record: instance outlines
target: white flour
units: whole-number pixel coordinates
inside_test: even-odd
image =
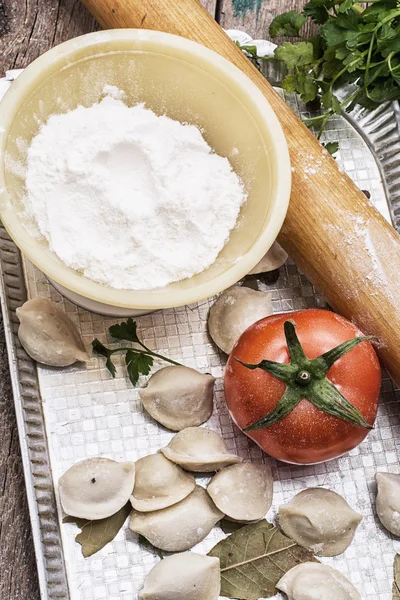
[[[120,99],[120,91],[107,85],[107,97],[89,108],[80,107],[66,114],[51,116],[33,140],[28,152],[25,206],[27,215],[35,223],[36,231],[47,239],[51,248],[65,264],[94,280],[115,288],[142,290],[160,287],[199,273],[212,264],[227,241],[246,196],[242,183],[226,159],[214,154],[195,126],[182,124],[164,116],[157,116],[142,105],[129,108]]]

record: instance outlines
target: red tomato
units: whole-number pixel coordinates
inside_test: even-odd
[[[256,364],[265,359],[282,363],[289,363],[289,354],[284,332],[284,322],[290,320],[296,324],[296,332],[307,358],[313,359],[344,342],[361,335],[356,326],[341,316],[327,310],[310,309],[292,313],[274,315],[263,319],[251,326],[242,334],[232,351],[227,364],[225,376],[225,398],[232,417],[239,427],[243,429],[269,413],[275,408],[286,389],[286,384],[259,368],[250,370],[235,360],[237,358],[246,363]],[[311,464],[335,458],[353,449],[366,437],[368,430],[325,412],[304,398],[289,414],[269,427],[244,432],[267,453],[277,459],[295,464]],[[370,425],[375,422],[381,379],[381,371],[377,355],[369,341],[363,341],[342,357],[330,367],[327,377],[350,403],[360,411]]]

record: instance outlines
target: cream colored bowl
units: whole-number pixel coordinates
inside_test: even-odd
[[[66,42],[46,53],[31,64],[12,85],[0,104],[0,216],[9,233],[22,252],[52,280],[75,294],[111,306],[148,310],[185,305],[209,297],[233,284],[251,270],[271,246],[282,225],[289,201],[291,173],[287,146],[278,120],[261,92],[242,72],[225,59],[209,49],[180,37],[153,31],[123,29],[92,33]],[[228,157],[233,167],[245,183],[249,196],[241,211],[238,222],[227,244],[212,266],[194,277],[151,291],[116,290],[93,281],[63,264],[49,248],[46,241],[32,238],[23,225],[24,174],[28,146],[42,124],[54,113],[64,113],[80,105],[89,106],[99,101],[106,83],[124,89],[128,104],[143,102],[154,111],[180,121],[194,124],[201,128],[207,141],[218,154]]]

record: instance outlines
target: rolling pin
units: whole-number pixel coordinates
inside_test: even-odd
[[[224,56],[238,67],[259,87],[280,120],[289,148],[292,163],[293,181],[289,210],[278,240],[308,278],[324,296],[334,310],[356,323],[363,332],[378,337],[376,348],[383,362],[395,381],[400,384],[400,237],[393,228],[378,212],[345,173],[340,172],[335,162],[323,149],[311,132],[306,128],[265,79],[224,32],[197,0],[83,0],[84,4],[104,28],[141,28],[158,30],[182,36],[202,44]]]

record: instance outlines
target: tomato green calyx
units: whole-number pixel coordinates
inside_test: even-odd
[[[324,412],[366,429],[373,428],[366,420],[360,411],[347,400],[327,377],[327,373],[334,363],[355,347],[364,341],[373,339],[373,336],[361,336],[347,341],[314,359],[307,358],[301,345],[295,330],[296,324],[289,320],[284,323],[284,331],[290,359],[290,363],[279,363],[272,361],[264,360],[257,364],[246,364],[234,356],[235,360],[247,368],[253,370],[260,368],[286,384],[286,390],[276,407],[268,414],[243,429],[243,431],[255,430],[271,426],[281,420],[295,408],[301,400],[305,399]]]

